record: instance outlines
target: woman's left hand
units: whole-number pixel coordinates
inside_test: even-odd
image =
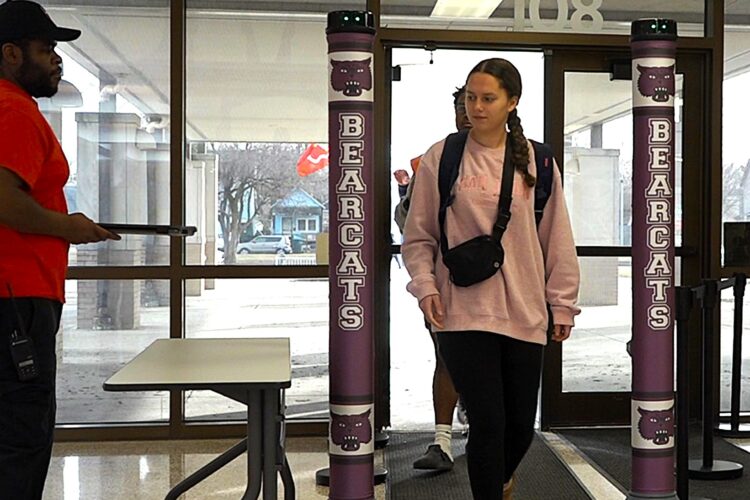
[[[569,338],[572,329],[572,325],[565,325],[555,324],[553,333],[552,340],[559,342],[561,342]]]

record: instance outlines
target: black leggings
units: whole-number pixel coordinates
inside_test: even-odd
[[[509,480],[531,444],[533,437],[543,353],[543,345],[521,341],[499,334],[474,331],[440,332],[437,336],[441,355],[449,371],[457,391],[461,394],[470,420],[470,429],[467,450],[468,471],[474,500],[501,500],[503,483]]]

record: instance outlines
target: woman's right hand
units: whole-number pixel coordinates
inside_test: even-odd
[[[427,321],[438,329],[443,329],[443,322],[445,313],[442,301],[439,294],[433,294],[425,297],[418,303]]]

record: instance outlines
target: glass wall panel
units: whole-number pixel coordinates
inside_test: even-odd
[[[745,103],[747,90],[750,83],[750,5],[746,2],[727,2],[725,20],[725,38],[722,130],[723,136],[723,148],[722,152],[723,172],[722,222],[744,222],[750,225],[750,144],[747,140],[746,127],[746,106],[737,104]],[[750,266],[750,226],[732,224],[724,227],[722,248],[723,262],[725,266]]]
[[[723,106],[723,122],[722,126],[723,140],[723,181],[722,214],[723,222],[733,222],[746,224],[723,225],[724,234],[722,246],[723,264],[727,266],[748,267],[750,263],[750,227],[746,228],[750,221],[750,145],[747,140],[745,106],[737,104],[746,102],[747,89],[750,84],[750,4],[746,2],[725,2],[725,28]],[[720,382],[721,386],[720,407],[722,411],[730,411],[731,374],[733,350],[734,299],[732,289],[722,291],[721,302],[721,353]],[[747,385],[750,380],[750,343],[744,335],[741,357],[742,376],[740,409],[746,411],[750,408],[750,392]],[[750,301],[746,295],[743,304],[744,323],[742,329],[744,333],[747,329]]]
[[[301,2],[239,2],[230,9],[210,1],[189,0],[187,31],[187,136],[189,143],[186,176],[187,221],[198,226],[198,235],[187,240],[188,264],[315,265],[326,261],[317,252],[327,253],[328,217],[328,123],[326,15],[330,9],[364,9],[364,2],[331,2],[324,4]]]
[[[632,108],[632,81],[611,80],[608,73],[565,72],[565,149],[564,170],[565,194],[572,220],[576,244],[580,246],[631,246],[632,209],[632,159],[633,155]],[[683,76],[678,74],[676,78],[675,123],[675,200],[675,243],[680,246],[682,239],[682,132],[683,128],[682,109]]]
[[[464,84],[468,73],[480,60],[493,57],[506,58],[516,65],[523,78],[523,94],[518,108],[526,137],[543,141],[544,109],[543,89],[544,83],[544,60],[541,52],[513,52],[439,49],[431,52],[415,48],[395,48],[392,54],[394,66],[400,66],[401,79],[392,83],[392,115],[391,173],[404,169],[410,176],[414,173],[412,160],[426,152],[429,147],[456,129],[453,93]],[[391,353],[391,422],[396,429],[429,430],[434,429],[434,412],[432,406],[432,381],[435,359],[435,352],[416,300],[404,289],[410,279],[399,255],[395,255],[391,263],[390,309],[391,325],[390,347]],[[399,200],[398,185],[391,174],[391,214]],[[401,232],[391,217],[391,233],[396,243],[401,243]]]
[[[563,379],[562,388],[564,392],[630,391],[631,385],[631,359],[626,350],[626,344],[632,337],[632,271],[630,258],[602,257],[580,259],[582,269],[596,269],[596,272],[582,274],[581,288],[579,302],[582,312],[576,319],[576,324],[570,339],[563,343]]]
[[[646,17],[666,17],[677,21],[679,36],[703,37],[704,15],[704,0],[667,0],[656,2],[645,0],[497,0],[493,2],[470,2],[462,0],[381,0],[381,26],[395,28],[482,30],[612,34],[630,35],[630,21]]]
[[[292,387],[286,392],[287,418],[328,418],[328,340],[329,326],[328,279],[255,279],[220,279],[201,284],[199,279],[186,281],[186,318],[185,329],[187,338],[249,338],[290,337],[292,360]],[[186,418],[193,420],[244,420],[247,415],[245,406],[209,391],[185,391]]]
[[[632,335],[632,277],[631,258],[596,257],[592,258],[580,258],[581,268],[595,269],[599,272],[582,275],[579,305],[583,311],[576,319],[576,325],[570,338],[563,345],[563,375],[562,388],[564,392],[588,392],[631,391],[631,359],[626,350],[626,345]],[[675,267],[675,284],[680,285],[680,259],[676,258]]]
[[[82,212],[95,221],[140,224],[169,223],[169,33],[168,2],[138,2],[136,7],[123,6],[122,1],[41,1],[57,24],[82,30],[81,38],[73,42],[59,44],[57,49],[63,59],[64,76],[57,94],[51,98],[39,99],[40,107],[60,139],[71,168],[70,180],[65,187],[70,212]],[[164,265],[168,263],[169,239],[146,236],[124,236],[122,241],[71,247],[70,264],[76,266],[116,265],[123,266],[146,265]]]
[[[729,411],[731,400],[732,362],[733,352],[734,320],[734,297],[732,288],[721,291],[721,307],[720,312],[721,316],[720,363],[720,411]],[[750,299],[746,294],[742,304],[744,323],[741,330],[743,334],[741,356],[740,409],[746,413],[750,407],[750,342],[747,333],[750,329],[747,325],[750,314]]]
[[[169,417],[169,392],[106,392],[101,388],[104,382],[155,340],[169,337],[169,314],[167,305],[154,300],[153,288],[162,288],[168,292],[168,282],[148,280],[118,281],[111,280],[83,281],[66,281],[66,303],[63,309],[61,327],[56,337],[58,370],[57,387],[58,407],[57,424],[106,423],[121,423],[167,421]]]

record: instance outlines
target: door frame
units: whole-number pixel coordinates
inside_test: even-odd
[[[710,205],[711,165],[709,153],[711,139],[707,88],[711,77],[707,72],[710,50],[678,49],[676,72],[684,74],[683,135],[683,171],[691,174],[682,176],[682,245],[675,250],[681,261],[681,284],[697,284],[706,273],[705,249],[710,247],[705,206]],[[630,423],[630,392],[562,392],[562,345],[551,342],[547,349],[542,379],[540,420],[542,429],[590,425],[624,425]],[[607,72],[614,61],[630,63],[630,47],[587,48],[554,46],[543,48],[545,59],[545,120],[544,139],[552,148],[556,158],[563,158],[563,140],[564,107],[553,104],[564,102],[564,71]],[[376,339],[377,379],[376,429],[390,426],[390,354],[387,336],[378,335]],[[630,255],[630,247],[604,247],[582,246],[577,248],[579,257],[613,257]],[[690,391],[691,413],[697,413],[701,399],[699,370],[693,369],[690,374]],[[389,43],[380,46],[381,71],[390,73],[392,48],[415,46],[411,44]],[[690,367],[700,367],[700,338],[696,327],[690,334]],[[391,80],[387,77],[380,102],[380,116],[391,117]],[[531,50],[527,47],[491,44],[481,46],[461,47],[448,43],[435,48],[471,48],[485,50]],[[385,119],[380,122],[380,131],[390,145],[390,121]],[[381,193],[388,193],[389,177],[384,175]],[[389,205],[380,212],[389,223]],[[389,170],[390,159],[385,152],[382,163]],[[398,253],[401,249],[394,245],[393,252]],[[684,203],[697,198],[700,202]]]
[[[705,134],[707,111],[706,82],[709,77],[705,71],[707,54],[699,51],[678,50],[676,72],[685,75],[683,86],[683,102],[682,169],[687,175],[682,175],[682,245],[676,248],[676,256],[680,257],[681,284],[697,284],[702,273],[701,249],[704,248],[701,230],[705,222],[701,209],[705,196],[705,186],[711,174],[710,162],[706,160],[710,135]],[[555,427],[602,425],[621,425],[630,423],[630,392],[562,392],[562,356],[564,344],[550,342],[547,348],[542,378],[541,403],[541,427],[545,430]],[[609,72],[614,62],[630,64],[630,50],[625,48],[584,50],[572,49],[545,49],[545,140],[552,148],[556,158],[564,158],[564,134],[565,72]],[[631,246],[606,247],[578,246],[578,257],[625,257],[631,255]],[[689,400],[700,402],[700,380],[697,371],[692,369]],[[698,335],[690,335],[691,366],[699,366],[700,347]],[[701,200],[701,203],[686,203],[685,200]]]

